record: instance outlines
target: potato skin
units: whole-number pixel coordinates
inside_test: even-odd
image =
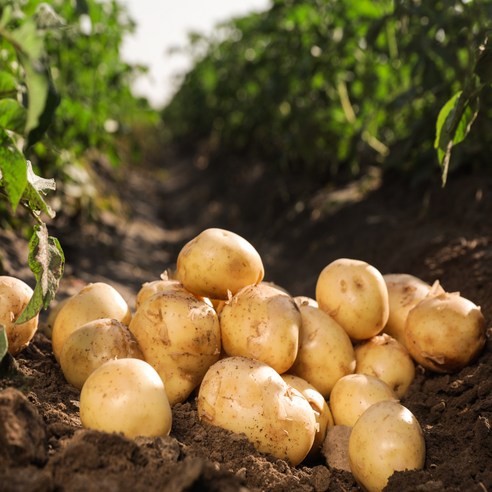
[[[155,368],[166,385],[166,389],[171,405],[184,401],[200,383],[208,368],[219,359],[221,350],[220,327],[218,317],[213,307],[190,293],[170,290],[156,293],[139,307],[130,323],[129,328],[137,341],[146,361]]]
[[[108,284],[103,282],[91,283],[82,288],[78,293],[67,299],[56,316],[53,326],[52,333],[52,347],[55,358],[59,361],[62,348],[65,341],[70,334],[78,328],[86,323],[97,319],[106,318],[116,319],[127,326],[131,318],[131,312],[129,306],[121,295],[115,288]]]
[[[300,309],[302,322],[300,330],[300,337],[298,353],[290,372],[304,379],[311,384],[321,393],[324,398],[328,398],[333,387],[340,378],[354,372],[356,364],[353,345],[347,333],[333,318],[319,308],[306,304],[301,304]]]
[[[383,329],[387,322],[389,314],[388,291],[382,275],[376,268],[363,261],[354,259],[340,258],[330,263],[320,272],[316,286],[316,299],[320,308],[332,316],[347,332],[352,340],[360,340],[367,339],[380,333]]]
[[[86,323],[70,334],[64,344],[60,356],[60,365],[66,380],[76,388],[81,389],[88,376],[106,361],[115,359],[128,358],[143,359],[143,355],[136,341],[127,326],[116,320],[108,318],[103,318]]]
[[[278,458],[288,460],[293,467],[303,461],[312,447],[317,427],[314,411],[308,401],[296,390],[287,384],[274,369],[260,361],[242,357],[227,357],[212,365],[205,375],[199,389],[197,404],[199,418],[207,423],[238,433],[244,433],[250,442],[261,452],[270,453]]]
[[[244,287],[224,305],[220,313],[220,319],[222,342],[225,353],[230,356],[241,356],[259,360],[271,366],[280,374],[289,370],[297,357],[299,340],[299,332],[302,321],[300,312],[293,298],[277,288],[261,283]]]
[[[230,231],[218,228],[210,228],[203,231],[183,246],[177,257],[177,277],[182,283],[186,289],[195,294],[214,299],[227,299],[230,293],[234,294],[247,285],[259,283],[264,277],[264,268],[260,255],[252,245],[244,238]]]
[[[21,324],[15,324],[15,322],[29,302],[33,294],[33,289],[23,281],[15,277],[7,276],[0,276],[0,324],[5,326],[8,342],[8,352],[14,356],[21,352],[30,342],[34,336],[38,328],[39,315]]]
[[[440,373],[447,373],[456,372],[469,364],[474,360],[485,345],[486,337],[485,319],[479,306],[456,293],[445,293],[434,297],[426,298],[415,306],[408,314],[405,330],[406,345],[412,357],[425,368]]]

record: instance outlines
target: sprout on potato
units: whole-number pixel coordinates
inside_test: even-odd
[[[314,411],[304,396],[286,383],[274,369],[261,361],[240,357],[227,357],[212,365],[204,376],[198,393],[197,406],[199,418],[208,423],[238,433],[244,433],[250,442],[260,451],[288,461],[295,466],[303,461],[312,447],[317,427]]]
[[[485,320],[480,308],[471,301],[461,296],[457,293],[446,293],[427,298],[415,306],[408,314],[405,330],[406,345],[412,357],[424,367],[433,371],[442,373],[458,371],[472,362],[478,355],[485,344],[486,336]]]
[[[297,357],[301,321],[301,315],[292,297],[276,288],[263,283],[244,287],[231,298],[222,309],[220,313],[220,321],[223,349],[228,356],[242,356],[257,359],[271,366],[279,373],[287,372]]]
[[[352,340],[360,340],[367,339],[380,333],[386,324],[389,314],[388,291],[382,275],[375,267],[363,261],[354,259],[340,258],[327,265],[319,274],[316,285],[316,299],[320,308],[332,316],[346,331]]]
[[[118,291],[112,286],[104,282],[89,283],[64,303],[57,315],[54,322],[52,332],[52,347],[55,358],[59,361],[61,352],[63,345],[70,334],[78,328],[90,321],[103,318],[108,318],[115,319],[127,325],[130,321],[131,317],[131,312],[127,303]]]
[[[328,398],[333,387],[340,378],[354,372],[356,363],[353,345],[346,331],[330,316],[320,309],[307,304],[301,304],[300,309],[302,322],[300,332],[299,347],[297,357],[290,371],[294,374],[304,379],[314,386],[324,397]]]
[[[440,294],[444,292],[438,281],[431,285],[412,275],[404,273],[383,274],[388,291],[389,309],[389,316],[384,331],[405,346],[405,336],[404,332],[406,319],[410,310],[426,297]]]
[[[123,358],[134,358],[143,359],[143,355],[136,341],[127,326],[116,320],[107,318],[103,318],[86,323],[70,334],[64,344],[60,354],[60,365],[66,379],[71,384],[80,390],[88,376],[106,361]]]
[[[333,388],[330,397],[330,407],[336,425],[353,426],[368,407],[380,401],[398,401],[394,392],[385,382],[374,376],[363,374],[350,374],[339,379]]]
[[[139,307],[128,327],[135,337],[145,358],[157,371],[165,383],[167,392],[171,405],[184,401],[200,383],[203,376],[209,367],[219,359],[221,347],[219,318],[213,307],[190,293],[170,290],[155,294]]]
[[[350,468],[354,477],[363,488],[369,492],[380,492],[387,484],[389,478],[395,471],[414,470],[423,468],[425,457],[425,443],[422,430],[419,423],[413,414],[408,409],[397,402],[391,401],[381,401],[371,406],[362,414],[353,427],[350,435],[348,448]]]
[[[151,437],[168,435],[171,429],[172,419],[171,409],[163,382],[153,367],[143,360],[130,358],[107,361],[91,373],[82,387],[80,398],[80,418],[84,427],[107,432],[120,432],[130,438],[141,436]]]
[[[24,323],[16,324],[17,320],[29,302],[33,294],[32,288],[23,281],[15,277],[7,276],[0,276],[0,324],[5,326],[8,343],[8,352],[14,356],[23,350],[30,342],[34,336],[38,328],[39,314]]]
[[[365,374],[376,376],[388,384],[393,390],[398,398],[400,398],[405,395],[415,376],[415,365],[407,349],[395,339],[385,333],[383,333],[359,344],[355,348],[356,368],[355,372]]]
[[[217,228],[210,228],[203,231],[185,245],[178,254],[177,263],[177,277],[187,289],[195,294],[214,299],[228,299],[230,293],[234,294],[247,285],[259,283],[264,279],[264,267],[260,256],[256,249],[244,238],[230,231]]]

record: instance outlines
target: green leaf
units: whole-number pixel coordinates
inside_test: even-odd
[[[14,212],[26,188],[28,180],[27,177],[27,168],[26,161],[23,155],[17,148],[12,140],[3,128],[0,128],[0,176],[1,182],[5,189],[8,197],[9,202]]]
[[[54,179],[45,179],[38,176],[34,173],[30,161],[27,161],[27,170],[28,182],[22,197],[22,199],[34,213],[46,213],[51,219],[55,216],[54,212],[45,201],[42,195],[46,195],[48,191],[56,190],[56,185]]]
[[[0,99],[0,127],[7,129],[19,134],[23,133],[25,127],[26,117],[26,113],[25,109],[17,100],[9,98],[4,99]]]
[[[7,355],[8,351],[8,340],[5,326],[4,325],[0,325],[0,360],[1,362],[6,355]]]
[[[13,75],[9,73],[4,71],[0,71],[0,97],[5,97],[5,95],[11,95],[17,91],[17,80]]]
[[[65,261],[63,251],[58,240],[49,235],[45,224],[42,223],[35,226],[34,231],[29,244],[29,257],[28,261],[31,270],[34,274],[37,282],[31,299],[24,310],[16,321],[16,325],[27,321],[37,315],[42,308],[46,309],[56,294],[60,280],[63,274],[64,266]]]

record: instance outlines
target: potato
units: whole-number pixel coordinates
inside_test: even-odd
[[[324,398],[328,398],[333,387],[338,379],[354,372],[356,363],[353,345],[347,333],[332,317],[318,308],[303,303],[300,308],[302,322],[301,327],[298,354],[290,372],[306,380],[320,392]]]
[[[88,376],[97,368],[108,360],[124,358],[134,358],[143,359],[143,355],[136,341],[127,326],[116,320],[107,318],[103,318],[86,323],[78,328],[67,337],[60,354],[60,366],[67,381],[80,390]]]
[[[321,271],[316,284],[316,299],[320,308],[333,317],[346,331],[352,340],[360,340],[367,339],[380,333],[386,324],[389,314],[388,291],[382,275],[376,268],[361,260],[341,258],[332,262]]]
[[[361,416],[353,427],[349,440],[349,462],[353,476],[362,487],[369,492],[380,492],[387,484],[389,477],[396,471],[423,469],[425,458],[425,443],[421,426],[413,414],[408,409],[397,402],[391,401],[381,401],[368,408]]]
[[[107,432],[119,432],[130,438],[141,436],[153,437],[169,435],[172,423],[172,414],[164,384],[155,370],[146,362],[140,359],[126,358],[107,361],[90,374],[82,388],[80,399],[80,418],[84,427]]]
[[[264,279],[264,268],[260,255],[248,241],[239,235],[227,230],[216,228],[209,228],[202,232],[186,244],[178,254],[177,263],[177,277],[190,292],[213,299],[228,299],[230,293],[234,294],[247,285],[259,283]]]
[[[439,294],[445,292],[437,281],[432,286],[415,276],[403,273],[396,273],[383,275],[388,291],[389,309],[389,316],[384,331],[405,346],[405,338],[404,331],[406,319],[410,310],[423,299],[428,296]]]
[[[363,374],[352,374],[340,378],[335,385],[331,393],[329,402],[333,417],[336,425],[340,425],[353,426],[364,411],[372,405],[380,401],[397,401],[397,396],[387,384],[378,378],[374,376]]]
[[[386,382],[399,398],[405,395],[415,376],[415,365],[407,349],[395,339],[385,333],[383,333],[361,343],[355,347],[356,368],[354,372],[365,374],[373,375]]]
[[[480,308],[471,301],[455,293],[445,293],[434,297],[426,298],[415,306],[408,314],[405,330],[406,345],[412,357],[425,368],[440,373],[448,373],[457,371],[470,364],[478,355],[484,346],[486,338],[486,331],[485,320]]]
[[[222,342],[225,353],[230,356],[242,356],[257,359],[271,366],[279,373],[286,372],[293,364],[297,356],[301,321],[301,315],[292,297],[271,286],[262,283],[247,286],[242,289],[225,304],[220,313],[220,319]]]
[[[287,384],[274,369],[261,361],[240,357],[229,357],[219,361],[210,367],[203,379],[198,393],[197,406],[199,418],[205,422],[238,433],[244,433],[248,439],[260,452],[269,453],[278,458],[288,460],[293,467],[302,462],[310,451],[315,437],[317,426],[314,412],[307,400],[296,390]]]
[[[299,307],[303,305],[307,305],[318,308],[319,306],[316,300],[308,296],[296,296],[295,295],[294,300],[298,306]]]
[[[82,288],[79,292],[68,299],[61,308],[56,317],[53,325],[52,334],[52,347],[55,358],[59,361],[62,348],[65,341],[72,332],[86,323],[97,319],[106,318],[116,319],[127,326],[131,318],[131,313],[128,304],[117,290],[109,284],[102,282],[95,283],[91,283]]]
[[[301,393],[310,404],[315,414],[317,429],[312,447],[305,459],[315,459],[319,454],[327,433],[328,428],[334,426],[334,421],[328,404],[321,394],[316,388],[300,377],[290,374],[282,374],[282,378],[287,384]]]
[[[170,290],[156,293],[139,307],[128,327],[135,337],[146,360],[156,369],[166,386],[166,390],[171,405],[184,401],[200,383],[209,366],[218,360],[221,352],[220,327],[218,317],[212,306],[198,299],[191,293]]]
[[[22,313],[29,302],[33,294],[33,289],[23,281],[17,278],[9,276],[0,276],[0,324],[4,325],[8,341],[8,352],[14,356],[23,350],[30,342],[38,328],[39,314],[24,323],[18,324],[14,323]]]

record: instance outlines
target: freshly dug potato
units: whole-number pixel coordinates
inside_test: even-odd
[[[302,322],[300,331],[299,347],[296,360],[289,372],[304,379],[311,384],[321,393],[324,398],[328,398],[333,387],[340,378],[354,372],[356,363],[353,345],[346,331],[330,316],[320,309],[306,304],[301,304],[300,309]]]
[[[264,267],[260,256],[256,249],[244,238],[230,231],[217,228],[209,228],[202,232],[186,244],[178,254],[177,263],[177,277],[182,283],[186,289],[195,294],[214,299],[228,299],[230,293],[234,294],[247,285],[259,283],[264,279]]]
[[[337,321],[346,331],[352,340],[360,340],[367,339],[380,333],[386,324],[389,314],[388,291],[382,275],[376,268],[363,261],[353,259],[341,258],[332,262],[321,271],[316,284],[316,299],[320,308],[325,311]]]
[[[292,297],[275,288],[265,284],[261,283],[244,287],[225,304],[220,313],[220,319],[222,342],[225,353],[230,356],[243,356],[259,360],[271,366],[280,374],[287,371],[295,361],[298,352],[299,332],[301,325],[301,315]]]
[[[437,281],[432,286],[415,276],[403,273],[384,274],[383,276],[388,290],[389,310],[389,316],[384,331],[405,346],[405,339],[404,330],[407,316],[410,310],[414,307],[422,300],[428,296],[436,295],[445,292]]]
[[[299,308],[303,305],[307,305],[318,308],[319,306],[316,300],[308,296],[295,296],[294,299]]]
[[[8,341],[8,350],[11,355],[15,356],[25,348],[30,342],[38,328],[39,314],[24,323],[18,324],[15,323],[22,312],[29,302],[33,294],[33,289],[23,281],[15,277],[9,276],[0,276],[0,324],[4,325]]]
[[[441,373],[455,372],[470,364],[478,355],[484,346],[486,338],[486,332],[485,319],[480,308],[471,301],[461,296],[457,293],[445,293],[434,297],[426,298],[415,306],[408,314],[405,331],[406,345],[412,357],[425,368]]]
[[[106,361],[115,359],[128,358],[143,359],[143,355],[136,341],[127,326],[116,320],[107,318],[103,318],[86,323],[78,328],[67,337],[60,354],[60,366],[67,381],[80,390],[88,376]]]
[[[107,361],[91,373],[82,388],[80,399],[80,416],[83,427],[108,432],[120,432],[130,438],[141,436],[153,437],[169,435],[172,423],[172,414],[164,384],[154,368],[144,361],[139,359],[128,358]]]
[[[359,344],[355,348],[356,367],[355,372],[357,373],[373,375],[386,382],[395,393],[398,398],[403,397],[406,393],[415,376],[415,364],[407,349],[394,338],[385,333],[383,333]]]
[[[334,421],[328,404],[321,394],[316,388],[300,377],[290,374],[283,374],[282,379],[289,385],[301,393],[310,404],[315,414],[316,422],[318,427],[315,436],[314,441],[306,459],[315,459],[319,454],[327,433],[328,428],[334,425]]]
[[[398,401],[396,395],[393,391],[385,382],[374,376],[363,374],[352,374],[340,378],[334,386],[330,396],[330,407],[336,425],[354,426],[358,419],[368,407],[380,401]]]
[[[413,470],[423,469],[425,459],[425,443],[421,426],[413,414],[408,409],[397,402],[391,401],[381,401],[368,408],[361,416],[352,428],[349,440],[349,462],[353,476],[362,487],[369,492],[379,492],[384,489],[390,476],[396,471]]]
[[[244,433],[252,444],[260,451],[288,461],[294,466],[302,462],[308,454],[314,441],[317,427],[314,411],[308,401],[296,390],[287,384],[274,369],[261,361],[240,357],[229,357],[219,361],[210,367],[204,377],[199,389],[197,403],[198,415],[201,420],[236,433]]]
[[[209,366],[219,359],[221,347],[219,319],[213,307],[190,293],[170,290],[157,293],[140,306],[129,325],[129,329],[135,337],[145,358],[157,371],[166,385],[166,389],[171,405],[184,401],[200,383]]]

